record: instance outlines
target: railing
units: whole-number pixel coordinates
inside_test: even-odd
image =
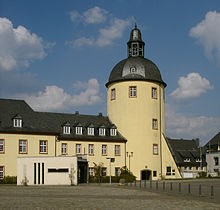
[[[152,181],[140,180],[142,181],[137,181],[126,183],[127,186],[155,192],[160,192],[184,194],[192,195],[193,196],[208,197],[212,199],[219,199],[220,193],[220,182],[218,182],[215,186],[213,183],[199,182],[182,182],[166,180],[167,181]]]

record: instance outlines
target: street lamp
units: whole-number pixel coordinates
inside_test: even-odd
[[[110,160],[110,175],[109,184],[111,184],[111,162],[115,162],[115,158],[114,158],[108,157],[110,158],[105,158]]]
[[[130,158],[133,157],[133,152],[126,152],[127,154],[128,159],[129,157],[129,172],[130,170]]]

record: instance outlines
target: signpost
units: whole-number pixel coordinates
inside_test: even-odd
[[[105,158],[110,160],[110,176],[109,183],[111,186],[111,163],[114,162],[115,162],[115,158],[114,158],[108,157],[110,158]]]

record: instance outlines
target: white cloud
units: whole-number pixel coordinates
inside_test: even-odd
[[[126,28],[130,23],[130,20],[126,20],[115,18],[114,18],[109,26],[105,28],[101,28],[99,31],[98,37],[96,39],[92,37],[86,38],[88,37],[82,37],[75,40],[70,41],[66,42],[70,47],[81,47],[86,45],[89,46],[96,46],[103,47],[109,45],[111,45],[115,39],[120,38],[122,37],[123,33]]]
[[[73,22],[75,22],[81,20],[85,23],[92,24],[101,23],[105,21],[106,21],[107,17],[108,11],[97,6],[94,7],[89,9],[81,14],[77,11],[75,10],[70,12],[70,17]]]
[[[209,58],[212,57],[213,53],[216,53],[218,59],[220,59],[220,13],[219,13],[215,11],[208,11],[206,15],[204,20],[203,20],[190,30],[190,36],[196,38],[198,41],[205,49],[206,54]]]
[[[102,29],[99,30],[99,36],[97,40],[97,45],[100,46],[104,46],[112,44],[113,40],[118,38],[122,37],[123,33],[126,28],[130,23],[130,21],[129,20],[125,20],[116,18],[115,17],[112,23],[109,27]]]
[[[180,113],[175,111],[175,108],[168,104],[166,104],[166,113],[165,111],[166,119],[166,125],[167,129],[166,136],[172,137],[175,138],[187,138],[185,139],[199,138],[201,139],[203,144],[206,142],[218,132],[219,132],[220,124],[220,119],[218,118],[204,116],[188,117],[187,117]]]
[[[12,23],[9,19],[5,18],[0,18],[0,71],[9,71],[21,66],[29,66],[30,62],[34,61],[35,60],[42,59],[47,55],[45,51],[45,47],[44,47],[42,38],[33,33],[30,33],[26,28],[22,26],[18,26],[17,28],[13,28],[13,24]]]
[[[180,77],[178,81],[179,87],[169,95],[177,99],[183,99],[199,97],[202,93],[204,93],[208,90],[212,89],[214,87],[212,86],[211,86],[209,81],[204,77],[204,78],[201,77],[199,73],[190,73],[186,76],[188,77]]]
[[[86,83],[84,83],[86,87],[86,89],[82,91],[77,95],[71,95],[65,92],[64,89],[60,88],[56,86],[46,86],[45,90],[41,91],[34,95],[18,95],[17,98],[21,98],[23,99],[29,104],[33,107],[34,110],[43,111],[44,111],[67,110],[73,106],[86,105],[90,105],[100,103],[101,99],[99,91],[99,84],[97,80],[93,78]],[[79,88],[82,88],[82,84],[78,82]],[[73,86],[77,87],[77,84]]]
[[[92,24],[96,23],[100,23],[105,21],[107,17],[106,16],[108,13],[109,12],[97,6],[94,7],[89,9],[83,13],[83,15],[85,18],[85,22],[88,23]]]

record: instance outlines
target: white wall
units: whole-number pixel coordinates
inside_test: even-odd
[[[22,185],[25,179],[26,176],[27,180],[27,184],[30,185],[40,185],[44,184],[47,185],[71,185],[70,174],[73,174],[73,178],[72,180],[75,185],[77,184],[77,157],[28,157],[26,158],[20,157],[18,158],[17,159],[17,185]],[[44,183],[42,183],[43,177],[42,173],[43,169],[42,164],[44,164]],[[59,169],[66,169],[69,171],[67,172],[58,172]],[[55,172],[48,172],[48,169],[58,170]],[[36,173],[34,168],[35,164],[36,162]],[[40,172],[39,169],[39,163],[40,165]],[[34,182],[34,180],[36,180],[36,184]],[[40,176],[40,182],[39,179],[39,174]],[[36,175],[36,179],[34,178]]]

